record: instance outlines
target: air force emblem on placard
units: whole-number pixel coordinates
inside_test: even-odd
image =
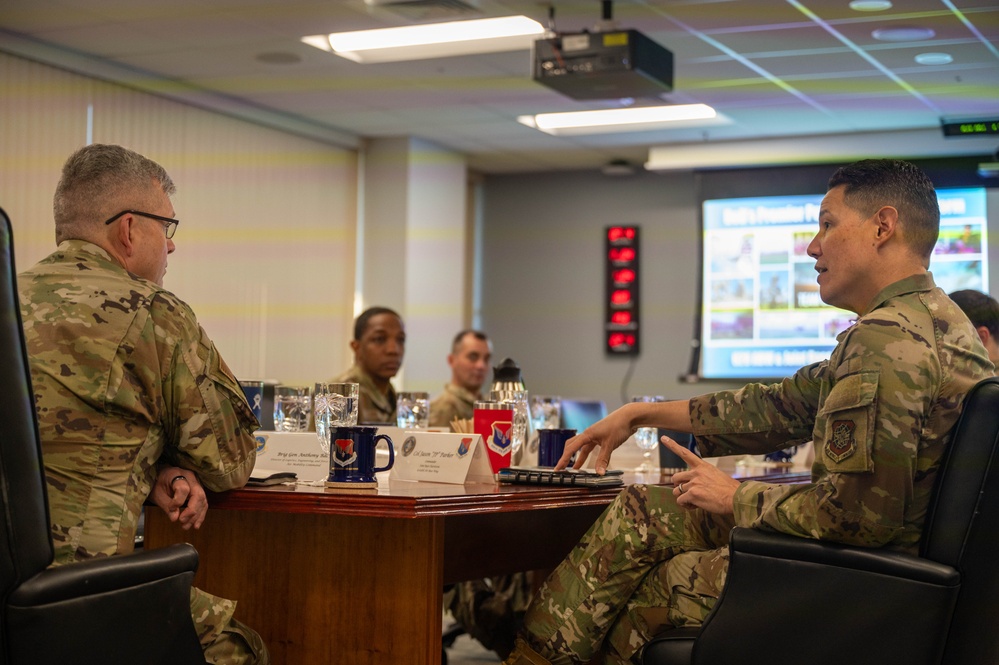
[[[463,437],[460,442],[457,452],[459,458],[464,457],[469,451],[474,437]]]
[[[333,460],[336,465],[342,467],[346,467],[357,460],[357,455],[354,449],[354,441],[350,439],[335,439]]]
[[[857,450],[857,443],[855,437],[855,432],[856,426],[854,422],[849,420],[839,420],[833,422],[832,429],[832,436],[826,443],[825,447],[826,453],[833,461],[839,462],[851,456]]]
[[[512,429],[512,422],[507,422],[497,421],[492,424],[492,433],[488,438],[487,443],[487,447],[494,452],[500,455],[505,455],[509,453],[511,449],[512,441],[511,433]]]

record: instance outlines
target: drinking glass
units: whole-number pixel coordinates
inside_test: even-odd
[[[316,383],[314,393],[314,410],[316,426],[316,432],[323,454],[328,455],[330,451],[330,428],[340,426],[353,426],[357,425],[359,384],[355,383]]]
[[[430,400],[428,392],[399,392],[397,398],[397,427],[404,429],[424,429],[428,427],[429,421]]]
[[[556,429],[560,427],[561,409],[561,399],[559,396],[547,395],[534,395],[530,397],[530,410],[532,423],[535,430],[548,429]]]
[[[307,432],[312,404],[310,387],[304,386],[276,386],[274,397],[274,426],[276,431],[293,432]]]
[[[543,429],[557,429],[561,427],[561,397],[552,395],[530,395],[529,400],[529,410],[531,429],[529,436],[528,452],[532,454],[538,453],[539,447],[539,431]]]
[[[651,461],[653,451],[655,451],[658,445],[657,436],[657,428],[651,427],[640,427],[635,432],[633,436],[635,442],[638,447],[643,453],[643,461],[634,471],[641,473],[649,473],[658,471],[658,466]],[[631,402],[640,402],[651,403],[664,401],[663,396],[633,396]]]
[[[490,394],[491,400],[509,405],[513,410],[513,420],[511,428],[511,452],[515,456],[526,441],[530,422],[530,416],[528,404],[528,390],[493,390]]]

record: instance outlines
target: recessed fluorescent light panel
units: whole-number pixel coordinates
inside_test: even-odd
[[[463,55],[530,49],[534,41],[545,33],[545,29],[540,23],[524,16],[503,17],[420,25],[308,36],[301,38],[303,42],[360,63],[370,63],[425,59]]]
[[[953,62],[953,58],[950,54],[941,52],[928,52],[917,54],[914,58],[915,62],[922,65],[946,65]]]
[[[728,121],[719,116],[712,107],[702,104],[647,107],[541,114],[530,116],[518,116],[518,122],[553,135],[606,133],[632,131],[645,131],[679,126],[698,126],[708,124],[718,124]]]
[[[856,11],[867,12],[871,12],[884,11],[892,8],[892,3],[888,0],[852,0],[849,4],[850,8]]]
[[[935,32],[932,28],[911,26],[900,26],[896,27],[880,28],[872,31],[872,37],[880,41],[895,42],[920,41],[928,40],[935,37]]]

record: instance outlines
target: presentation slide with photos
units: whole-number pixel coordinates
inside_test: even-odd
[[[838,334],[850,326],[855,314],[825,305],[820,297],[813,260],[806,251],[818,228],[818,215],[823,195],[810,195],[711,200],[703,202],[703,230],[704,236],[701,350],[701,376],[705,378],[778,378],[787,376],[802,366],[828,358]],[[974,289],[988,291],[986,198],[984,188],[938,190],[941,213],[940,234],[929,266],[936,282],[943,290]]]

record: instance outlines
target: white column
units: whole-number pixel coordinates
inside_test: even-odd
[[[466,165],[462,156],[442,149],[428,142],[410,138],[388,138],[369,141],[365,148],[363,244],[361,293],[363,308],[378,305],[394,308],[404,318],[407,331],[407,350],[402,370],[394,382],[397,388],[426,391],[436,395],[451,376],[446,360],[452,338],[472,317],[466,310],[470,288],[468,263],[473,260],[467,241],[471,227],[468,218]]]

